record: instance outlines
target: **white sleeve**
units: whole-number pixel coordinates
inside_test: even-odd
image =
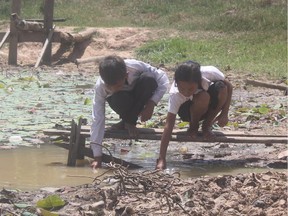
[[[91,138],[91,148],[93,152],[94,157],[103,155],[102,154],[102,142],[104,137],[105,127],[105,102],[107,93],[106,93],[104,88],[104,84],[102,84],[100,79],[98,79],[96,83],[95,90],[95,95],[93,101],[92,119],[91,132],[90,130]],[[92,144],[95,143],[97,144]]]
[[[224,80],[225,78],[224,74],[217,68],[214,66],[201,66],[201,68],[200,69],[203,77],[211,81],[212,82],[220,80]]]
[[[156,104],[160,101],[164,94],[166,93],[169,86],[169,79],[165,72],[164,71],[144,62],[132,59],[128,59],[124,61],[128,64],[128,66],[133,68],[139,71],[141,71],[148,74],[155,79],[158,85],[158,86],[153,95],[151,98],[155,103]]]
[[[184,98],[180,93],[173,93],[175,94],[170,94],[169,97],[168,108],[168,112],[169,112],[176,115],[178,112],[180,107],[186,100],[185,96]],[[192,100],[192,97],[191,98]]]
[[[157,70],[156,75],[156,81],[158,85],[158,86],[153,95],[151,98],[157,105],[159,101],[160,101],[164,94],[166,93],[169,86],[169,80],[166,74],[163,70],[154,68],[154,70]]]

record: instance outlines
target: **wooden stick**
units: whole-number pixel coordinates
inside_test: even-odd
[[[232,134],[228,135],[224,133],[217,133],[215,139],[209,140],[203,139],[201,136],[194,139],[192,139],[189,135],[184,133],[180,131],[181,132],[172,134],[171,139],[172,141],[185,142],[214,142],[237,143],[264,143],[262,144],[269,143],[282,143],[287,144],[288,140],[287,136],[269,136],[265,135],[261,136],[252,136],[252,134],[249,136],[245,136],[244,134],[240,135],[234,134],[232,137]],[[104,136],[105,138],[126,139],[131,139],[127,131],[122,130],[118,131],[106,131]],[[161,140],[161,133],[139,133],[138,139],[149,140]],[[70,132],[65,130],[44,130],[44,134],[51,136],[59,136],[63,135],[68,136]],[[81,134],[82,136],[87,138],[90,137],[90,132],[86,131],[82,131]]]
[[[52,36],[55,28],[55,24],[52,29],[51,29],[47,38],[45,41],[45,42],[39,57],[35,65],[35,67],[36,69],[39,65],[45,53],[46,49],[51,41]]]
[[[282,90],[287,91],[287,86],[279,85],[268,83],[263,82],[254,80],[246,79],[246,84],[251,85],[258,87],[264,87],[269,88]]]
[[[8,37],[10,33],[9,29],[5,34],[3,38],[2,39],[1,43],[0,44],[0,50]]]
[[[44,22],[44,19],[25,19],[26,21],[35,22]],[[67,20],[64,18],[57,18],[53,19],[53,22],[64,22]]]
[[[218,136],[235,136],[254,137],[287,137],[287,135],[276,135],[270,134],[272,135],[266,134],[254,134],[238,131],[227,131],[223,132],[219,131],[214,131],[215,135]],[[140,134],[163,134],[163,132],[164,130],[160,128],[139,128],[137,129]],[[174,129],[171,133],[176,135],[179,134],[187,134],[187,129]],[[87,125],[83,125],[81,129],[82,132],[89,132],[91,126]],[[124,130],[109,130],[107,127],[106,131],[110,131],[114,133],[125,133],[128,131]],[[59,133],[54,129],[48,129],[44,130],[44,133],[49,133],[53,134],[54,132],[55,131],[55,133]],[[199,132],[199,136],[202,136],[202,134],[203,133]]]
[[[96,63],[96,64],[100,62],[100,61],[104,59],[104,57],[102,56],[98,56],[100,57],[93,57],[81,59],[76,59],[74,63],[78,66],[78,65],[86,63]]]

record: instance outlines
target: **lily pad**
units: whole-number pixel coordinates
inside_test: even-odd
[[[57,195],[51,195],[42,200],[39,200],[37,203],[37,207],[39,207],[47,210],[54,209],[58,209],[62,207],[66,204],[65,201],[64,201]]]

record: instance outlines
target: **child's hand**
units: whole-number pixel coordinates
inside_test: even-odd
[[[144,122],[150,119],[152,116],[154,110],[155,104],[152,100],[149,100],[140,114],[141,120],[143,122]]]
[[[164,159],[157,159],[156,168],[155,169],[163,170],[166,169],[166,160]]]

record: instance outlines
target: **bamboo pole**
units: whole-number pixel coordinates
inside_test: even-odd
[[[90,63],[95,63],[97,64],[105,58],[103,56],[99,56],[97,57],[93,57],[81,59],[77,59],[76,58],[75,63],[77,66],[81,64]]]
[[[258,87],[263,87],[275,89],[287,91],[288,86],[287,88],[287,86],[279,85],[268,83],[263,82],[254,80],[246,79],[246,84],[251,85]]]
[[[2,39],[2,40],[0,44],[0,50],[7,39],[10,33],[9,29],[5,34],[3,38]]]
[[[45,53],[47,48],[48,48],[48,46],[51,42],[51,41],[55,27],[55,24],[52,29],[50,31],[48,36],[45,41],[44,45],[42,49],[39,57],[35,65],[35,67],[36,69],[39,65]]]

